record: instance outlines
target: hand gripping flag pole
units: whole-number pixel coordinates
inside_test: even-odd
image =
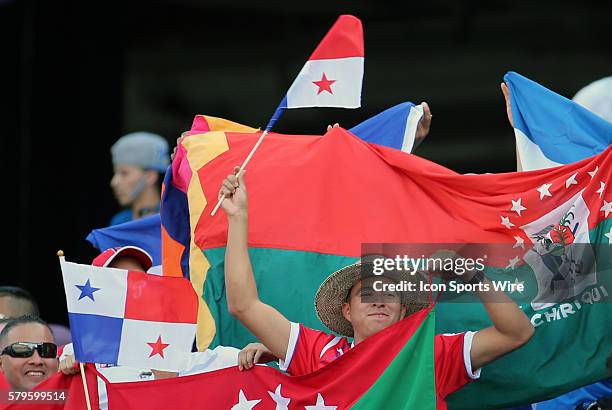
[[[341,15],[319,44],[299,73],[283,99],[274,113],[264,131],[240,168],[238,174],[242,173],[270,130],[286,109],[313,107],[359,108],[361,103],[361,94],[364,64],[363,29],[359,19],[351,15]],[[214,216],[226,197],[221,195],[211,215]]]
[[[261,135],[253,148],[241,166],[237,175],[237,177],[241,174],[246,167],[256,151],[269,131],[281,115],[285,108],[283,107],[281,103],[270,120],[264,131]],[[211,217],[215,215],[222,203],[226,196],[220,196],[219,200],[215,207],[211,213]]]

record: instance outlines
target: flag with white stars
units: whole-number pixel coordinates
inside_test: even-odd
[[[543,261],[547,268],[570,266],[576,273],[577,264],[563,264],[562,242],[575,246],[588,231],[589,244],[608,245],[612,220],[612,197],[609,189],[612,170],[612,148],[579,162],[549,169],[498,174],[461,175],[435,163],[379,145],[368,144],[341,128],[332,128],[325,137],[273,135],[261,147],[264,160],[254,161],[247,181],[250,195],[249,252],[260,298],[306,326],[323,330],[310,302],[319,285],[332,272],[355,261],[361,255],[363,243],[458,244],[505,245],[504,256],[489,254],[485,266],[497,278],[514,286],[509,295],[517,301],[537,328],[534,341],[487,367],[480,380],[451,395],[451,402],[476,396],[490,408],[508,407],[514,401],[536,402],[542,396],[588,383],[602,376],[603,345],[612,345],[612,332],[593,324],[606,322],[605,316],[612,316],[611,289],[599,282],[612,276],[605,274],[605,264],[598,264],[595,273],[580,281],[571,272],[566,283],[560,282],[564,272],[543,271],[539,277],[524,257],[537,244],[551,244],[555,252]],[[180,181],[189,200],[190,216],[184,223],[194,232],[189,263],[191,272],[197,272],[211,322],[224,324],[222,332],[214,333],[221,327],[209,327],[213,345],[244,346],[254,338],[229,314],[224,297],[224,254],[227,238],[227,219],[211,217],[209,211],[218,193],[219,183],[230,168],[246,156],[259,137],[258,133],[210,132],[190,135],[180,142],[182,153],[173,163],[173,174]],[[481,304],[443,303],[438,308],[437,330],[442,333],[482,329],[491,323]],[[524,364],[528,362],[539,379],[524,377]],[[560,297],[555,305],[539,309],[551,296]],[[167,201],[164,209],[172,211],[173,202]],[[249,391],[244,390],[246,400],[254,400]],[[499,393],[512,388],[512,397]],[[559,352],[572,351],[571,360]],[[564,366],[572,371],[550,371]],[[334,405],[324,393],[325,405]]]
[[[198,306],[197,297],[190,282],[183,278],[164,277],[120,269],[98,267],[67,262],[62,256],[60,259],[75,357],[81,362],[89,363],[112,364],[171,371],[180,371],[194,341]]]
[[[352,408],[368,410],[389,409],[413,409],[436,410],[436,400],[434,366],[434,340],[435,314],[433,309],[425,309],[389,327],[375,337],[368,338],[329,365],[311,374],[294,377],[268,366],[257,366],[247,371],[240,371],[237,366],[212,372],[154,382],[112,383],[106,385],[109,401],[109,408],[131,409],[190,409],[209,408],[231,410],[284,410],[295,409],[318,410],[336,410]]]
[[[487,366],[490,390],[485,387],[469,386],[455,394],[450,401],[460,407],[477,393],[481,401],[496,407],[504,402],[492,392],[503,388],[504,383],[490,382],[502,378],[513,381],[515,387],[523,368],[523,363],[530,363],[530,381],[520,389],[527,402],[538,402],[549,386],[564,386],[564,391],[599,380],[606,375],[602,371],[608,350],[599,347],[612,345],[612,330],[598,325],[606,322],[612,313],[612,198],[607,187],[612,178],[611,147],[603,153],[568,166],[528,174],[518,173],[507,181],[511,186],[498,202],[498,226],[514,240],[511,251],[504,249],[505,267],[487,270],[487,276],[494,280],[507,280],[516,286],[506,293],[517,302],[536,328],[536,334],[529,343],[512,356],[512,360]],[[447,310],[441,305],[440,326],[458,329],[466,310],[456,305]],[[563,372],[552,371],[557,366],[563,366]]]

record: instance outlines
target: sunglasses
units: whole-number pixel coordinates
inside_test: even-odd
[[[1,355],[7,355],[14,358],[28,358],[32,356],[36,350],[41,358],[56,358],[57,354],[57,345],[49,342],[39,343],[21,342],[17,342],[8,346],[2,351]]]

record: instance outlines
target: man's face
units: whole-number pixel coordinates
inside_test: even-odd
[[[1,364],[1,369],[12,388],[16,390],[30,390],[40,383],[54,374],[58,371],[58,358],[45,359],[40,357],[37,351],[34,351],[33,356],[26,358],[14,358],[7,355],[0,356]],[[15,327],[10,330],[5,340],[0,347],[2,349],[16,342],[25,342],[38,343],[49,342],[54,343],[54,337],[46,326],[36,323],[26,323]]]
[[[120,205],[125,207],[131,205],[138,195],[139,194],[134,195],[135,192],[142,190],[145,179],[145,175],[146,171],[139,166],[122,164],[118,164],[114,166],[114,174],[110,184],[114,192],[116,198]]]
[[[384,293],[380,292],[374,292],[373,287],[374,281],[381,280],[386,283],[392,283],[389,279],[378,277],[370,277],[359,281],[353,286],[349,294],[348,302],[344,303],[343,308],[343,315],[353,325],[355,343],[359,343],[366,338],[395,323],[405,316],[406,310],[405,306],[400,303],[400,294],[393,292]],[[370,299],[374,301],[367,303],[362,302],[362,297],[366,300]]]

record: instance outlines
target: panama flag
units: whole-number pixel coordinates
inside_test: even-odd
[[[83,362],[123,365],[178,372],[191,349],[195,334],[198,304],[197,297],[189,281],[179,278],[150,275],[140,272],[111,268],[104,268],[67,262],[60,257],[70,325],[76,360]]]
[[[361,21],[356,17],[349,15],[341,15],[312,54],[296,78],[278,107],[266,129],[269,130],[285,109],[312,107],[331,107],[358,108],[361,104],[361,94],[364,65],[363,31]]]
[[[566,98],[515,72],[507,72],[504,79],[510,91],[511,108],[515,131],[517,150],[522,171],[548,168],[573,163],[603,152],[612,142],[612,124],[573,101]]]
[[[335,107],[356,108],[360,107],[361,92],[364,67],[363,29],[359,19],[350,15],[341,15],[309,58],[289,89],[284,103],[286,108],[321,107]]]

